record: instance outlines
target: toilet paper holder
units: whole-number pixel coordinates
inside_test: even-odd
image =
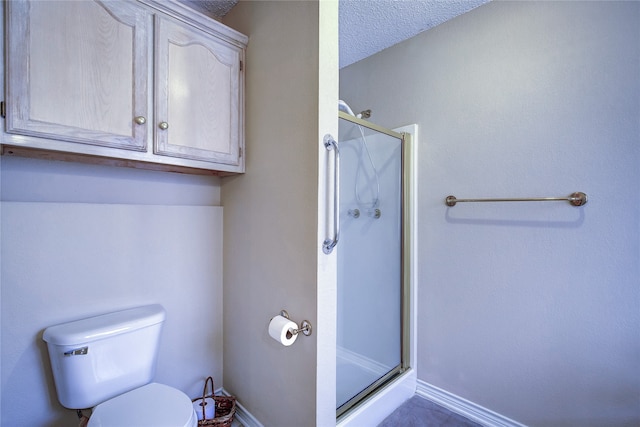
[[[305,336],[309,336],[312,332],[312,328],[311,323],[307,320],[303,320],[301,324],[299,329],[295,329],[291,328],[289,331],[294,335],[298,335],[301,331]],[[285,310],[281,310],[280,313],[281,316],[287,319],[290,319],[288,312]]]

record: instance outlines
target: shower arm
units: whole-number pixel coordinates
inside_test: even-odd
[[[333,193],[333,232],[331,237],[325,239],[323,243],[323,252],[326,254],[330,254],[338,243],[339,237],[339,173],[340,155],[338,145],[334,138],[330,134],[326,134],[323,140],[324,147],[329,151],[334,151],[334,162],[333,185],[334,186]]]

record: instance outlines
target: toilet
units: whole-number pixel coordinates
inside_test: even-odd
[[[181,391],[163,384],[153,382],[160,335],[166,315],[162,306],[156,304],[115,312],[49,327],[44,331],[43,339],[47,344],[58,400],[65,407],[71,409],[92,409],[88,427],[120,427],[125,426],[148,427],[196,427],[198,422],[191,399]]]

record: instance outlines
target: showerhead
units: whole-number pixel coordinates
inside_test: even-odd
[[[338,107],[339,111],[342,111],[359,119],[363,119],[361,118],[368,119],[371,115],[371,109],[365,110],[357,114],[354,113],[346,102],[342,100],[338,100]]]
[[[339,111],[342,111],[355,117],[355,115],[351,109],[345,101],[341,100],[339,100],[338,103],[338,107]]]

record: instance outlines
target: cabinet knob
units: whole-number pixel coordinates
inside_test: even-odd
[[[158,125],[160,129],[164,130],[168,129],[169,126],[168,123],[163,121],[164,122],[160,122],[159,125]]]
[[[141,125],[146,123],[146,118],[143,116],[138,116],[133,120],[139,125]]]

